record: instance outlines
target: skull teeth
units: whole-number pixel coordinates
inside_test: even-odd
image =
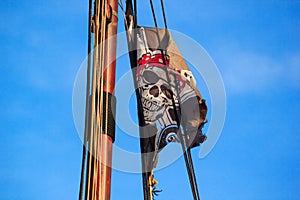
[[[149,100],[144,98],[143,101],[143,107],[148,110],[151,111],[157,111],[161,109],[161,107],[156,104],[154,103],[156,102],[150,101]]]

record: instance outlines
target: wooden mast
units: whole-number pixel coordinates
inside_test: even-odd
[[[111,182],[112,150],[112,145],[115,139],[115,107],[116,101],[114,95],[116,63],[116,39],[118,19],[118,0],[96,0],[93,2],[89,0],[89,28],[88,51],[89,55],[88,60],[87,83],[86,111],[85,130],[82,165],[81,181],[80,186],[79,200],[110,200]],[[91,46],[94,46],[94,52],[91,51]]]
[[[98,187],[97,196],[98,196],[97,200],[110,200],[111,180],[112,151],[112,143],[114,142],[115,132],[115,123],[114,119],[115,115],[115,97],[113,96],[115,87],[116,56],[116,39],[118,19],[118,0],[107,0],[107,15],[110,19],[106,24],[105,43],[103,55],[105,69],[104,70],[101,79],[103,89],[102,98],[104,99],[102,107],[103,107],[102,115],[103,125],[102,129],[104,132],[100,134],[100,159],[101,159],[98,171],[98,179],[100,182],[100,187]]]

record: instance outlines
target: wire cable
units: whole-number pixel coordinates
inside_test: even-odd
[[[168,29],[167,26],[166,14],[165,13],[164,4],[163,0],[161,0],[161,6],[163,14],[164,24],[166,29]]]

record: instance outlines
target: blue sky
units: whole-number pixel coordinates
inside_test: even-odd
[[[169,27],[190,36],[205,48],[217,65],[223,78],[227,96],[227,113],[224,128],[218,143],[210,154],[202,160],[198,159],[198,149],[193,150],[195,169],[202,199],[250,199],[299,199],[300,157],[299,149],[300,137],[299,115],[300,85],[300,27],[300,1],[201,1],[166,1],[165,5]],[[0,195],[3,200],[20,199],[24,200],[77,199],[81,163],[82,145],[74,125],[72,113],[72,90],[77,71],[86,56],[87,42],[87,1],[9,1],[5,0],[0,2],[0,37],[1,67],[0,90],[1,122],[0,131],[2,139],[0,162]],[[171,165],[156,172],[162,192],[159,199],[192,199],[183,160],[180,159]],[[142,199],[141,175],[127,173],[114,170],[112,177],[112,199]],[[116,143],[124,148],[138,150],[138,140],[132,140],[118,129]],[[149,5],[145,4],[139,11],[140,23],[152,25]],[[117,67],[118,79],[129,70],[129,64],[124,57]],[[123,21],[120,19],[119,30],[123,31]],[[122,106],[120,98],[116,109]]]

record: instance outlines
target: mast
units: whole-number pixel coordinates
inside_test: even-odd
[[[118,19],[118,0],[89,0],[88,54],[88,62],[87,79],[85,129],[82,163],[82,167],[80,187],[79,200],[110,200],[111,180],[112,150],[112,145],[115,139],[115,110],[116,100],[114,96],[116,63],[116,38]],[[94,51],[91,50],[93,45]]]
[[[105,37],[106,43],[103,57],[106,68],[102,77],[103,87],[103,96],[106,95],[103,106],[102,116],[104,127],[104,131],[101,135],[101,145],[100,156],[103,160],[100,165],[99,172],[99,179],[101,183],[99,188],[99,200],[110,200],[111,180],[112,148],[112,144],[115,138],[115,119],[114,121],[115,113],[115,107],[116,101],[114,96],[115,84],[116,58],[116,47],[117,43],[115,35],[117,34],[118,14],[118,0],[107,0],[107,3],[110,8],[109,13],[110,21],[107,25],[107,30]]]

